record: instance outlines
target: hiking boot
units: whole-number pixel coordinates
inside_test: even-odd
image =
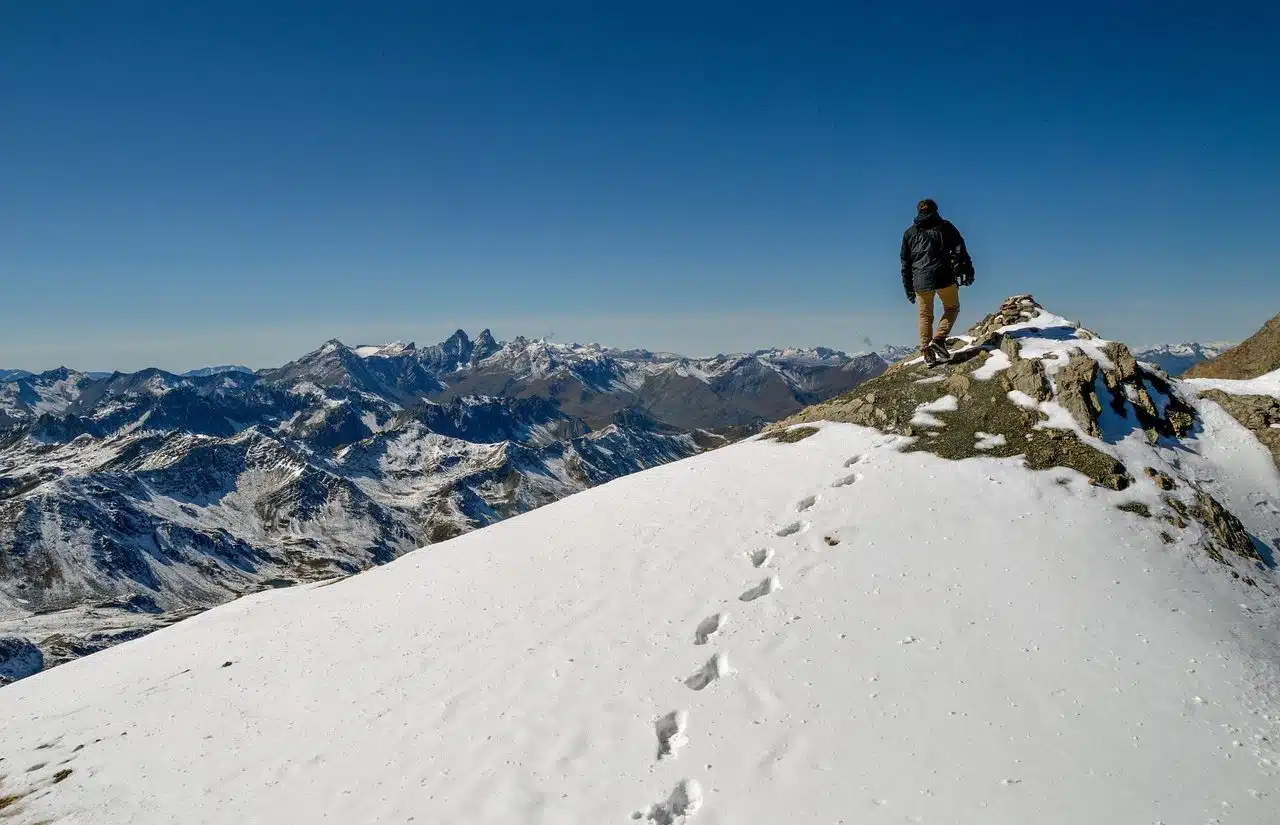
[[[946,346],[945,340],[941,339],[935,339],[929,344],[929,348],[940,360],[950,360],[952,354]]]
[[[932,346],[927,346],[922,348],[922,353],[926,366],[933,367],[939,363],[938,357]]]

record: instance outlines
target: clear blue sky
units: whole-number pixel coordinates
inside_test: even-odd
[[[188,368],[208,363],[278,364],[335,336],[354,344],[394,339],[439,340],[457,327],[707,354],[775,345],[825,345],[848,349],[914,339],[912,308],[903,300],[896,255],[917,198],[931,195],[969,239],[979,283],[964,293],[964,324],[977,319],[1006,295],[1024,290],[1106,335],[1134,342],[1245,337],[1280,308],[1280,96],[1275,87],[1280,12],[1273,3],[698,3],[584,3],[80,2],[0,2],[0,367]]]

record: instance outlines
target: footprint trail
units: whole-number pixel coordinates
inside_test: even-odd
[[[728,613],[716,613],[702,620],[697,627],[694,641],[695,645],[704,645],[721,630],[728,618]]]
[[[795,521],[784,526],[776,531],[776,535],[781,538],[789,537],[802,531],[805,526],[803,522]]]
[[[697,671],[685,680],[686,686],[695,691],[701,691],[720,678],[731,673],[726,654],[718,652]]]
[[[778,576],[770,576],[740,595],[739,599],[745,602],[749,602],[770,594],[782,587]]]
[[[652,805],[647,810],[634,813],[632,819],[639,820],[643,819],[658,825],[675,825],[685,822],[695,814],[703,804],[703,790],[696,780],[684,779],[674,788],[667,799],[662,802]]]
[[[667,757],[676,757],[678,750],[689,743],[686,733],[688,718],[688,711],[680,710],[668,713],[655,722],[655,731],[658,743],[657,759],[661,760]]]

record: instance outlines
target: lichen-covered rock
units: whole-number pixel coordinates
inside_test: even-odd
[[[1103,347],[1103,352],[1112,363],[1111,369],[1107,370],[1108,376],[1108,386],[1115,386],[1120,382],[1131,382],[1138,376],[1138,365],[1130,350],[1124,343],[1110,342]]]
[[[958,354],[955,362],[930,369],[921,364],[899,363],[878,378],[834,400],[814,406],[769,428],[771,432],[808,422],[829,421],[853,423],[887,432],[919,437],[907,450],[924,450],[949,459],[1023,456],[1030,469],[1069,467],[1087,476],[1097,485],[1121,491],[1132,482],[1123,463],[1080,440],[1073,432],[1036,427],[1047,419],[1042,412],[1020,408],[1006,397],[1010,387],[1001,379],[977,380],[969,373],[984,351],[971,349]],[[958,398],[958,410],[933,414],[944,423],[940,428],[911,423],[918,406],[934,402],[947,394]],[[1048,399],[1039,361],[1027,361],[1038,366],[1027,368],[1041,383],[1038,387],[1020,383],[1030,395]],[[984,436],[1004,435],[1004,443],[979,450],[976,445]]]
[[[1095,382],[1098,371],[1098,363],[1080,351],[1072,354],[1066,365],[1061,368],[1056,376],[1057,401],[1069,412],[1085,433],[1095,437],[1101,437],[1101,431],[1097,422],[1102,407],[1097,395]]]
[[[1164,496],[1163,501],[1173,512],[1164,516],[1165,521],[1181,529],[1187,529],[1190,520],[1200,524],[1208,533],[1208,541],[1205,548],[1208,555],[1219,563],[1230,564],[1222,551],[1228,551],[1243,559],[1258,563],[1264,562],[1250,535],[1239,519],[1212,496],[1200,489],[1196,489],[1194,503],[1189,505],[1171,495]]]
[[[1160,490],[1168,491],[1176,489],[1176,482],[1168,475],[1153,468],[1148,466],[1144,470],[1145,475],[1153,481]]]
[[[1038,401],[1047,401],[1051,398],[1042,361],[1034,359],[1011,358],[1012,363],[1010,367],[1001,373],[1001,379],[1008,389],[1021,392]],[[1012,338],[1005,341],[1012,342]]]
[[[945,391],[949,394],[962,398],[968,396],[971,384],[971,380],[963,374],[956,373],[948,377],[943,384]]]
[[[779,429],[768,432],[762,435],[761,438],[789,444],[796,443],[817,433],[819,428],[808,426],[798,426],[785,429]]]
[[[44,668],[44,656],[36,645],[25,639],[18,637],[0,637],[0,685],[4,685],[38,673]]]
[[[982,346],[998,343],[999,335],[998,330],[1003,327],[1033,319],[1042,309],[1030,294],[1012,296],[1004,301],[999,309],[970,328],[969,335],[973,337],[976,343]]]
[[[1250,535],[1239,519],[1219,503],[1214,497],[1202,491],[1196,491],[1196,504],[1188,509],[1190,516],[1203,525],[1215,540],[1210,543],[1210,556],[1214,555],[1214,549],[1220,546],[1247,560],[1260,563],[1263,561]],[[1223,561],[1221,557],[1215,556],[1216,560]]]
[[[1119,490],[1133,483],[1125,465],[1072,430],[1044,427],[1048,417],[1035,408],[1026,409],[1007,398],[1013,390],[1040,402],[1057,401],[1088,437],[1112,440],[1129,435],[1123,431],[1103,433],[1099,418],[1108,405],[1115,414],[1108,425],[1139,427],[1150,440],[1184,436],[1195,426],[1194,411],[1161,374],[1145,371],[1125,344],[1103,341],[1079,326],[1046,312],[1029,294],[1010,296],[998,309],[968,330],[972,341],[957,349],[952,361],[930,369],[922,363],[899,362],[882,375],[839,399],[807,409],[777,426],[822,420],[845,421],[918,438],[908,449],[925,450],[947,458],[1023,456],[1031,468],[1071,467],[1087,475],[1096,484]],[[1064,342],[1051,348],[1059,360],[1023,357],[1024,336]],[[914,416],[916,409],[947,395],[957,398],[959,409],[934,416],[934,421]],[[998,349],[1010,364],[991,377],[975,377]],[[1003,444],[993,447],[988,440],[991,435],[1003,436]],[[1168,517],[1185,522],[1184,514]],[[1024,324],[1018,331],[1007,327]]]

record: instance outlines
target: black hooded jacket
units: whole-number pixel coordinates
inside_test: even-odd
[[[973,273],[973,266],[963,238],[954,225],[933,212],[918,214],[913,223],[904,234],[901,250],[903,288],[909,293],[916,292],[933,291],[957,284],[958,277]]]

